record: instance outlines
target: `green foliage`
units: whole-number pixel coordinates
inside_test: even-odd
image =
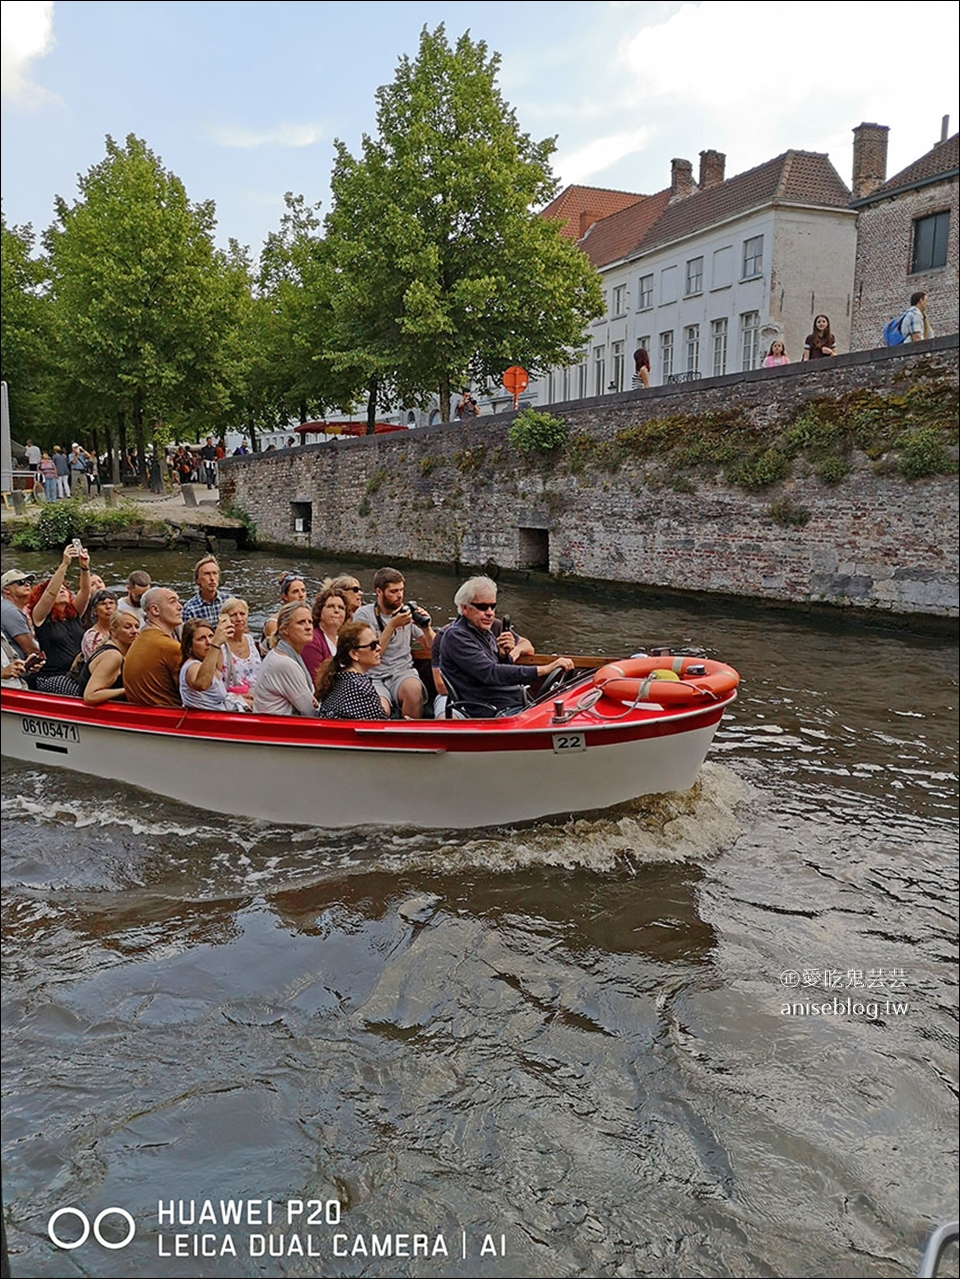
[[[380,469],[375,471],[366,484],[365,489],[366,494],[373,495],[379,490],[389,477],[386,470]]]
[[[898,438],[897,447],[901,450],[898,462],[898,469],[907,479],[915,479],[938,474],[956,474],[958,467],[957,460],[949,455],[943,441],[942,433],[930,427],[922,427],[914,431],[905,433]]]
[[[148,433],[161,442],[173,428],[177,415],[189,415],[202,401],[207,419],[215,416],[228,400],[226,381],[230,371],[227,341],[238,325],[237,307],[244,288],[241,253],[234,245],[230,256],[216,251],[213,242],[215,220],[213,202],[191,204],[181,181],[165,169],[143,141],[130,134],[122,147],[107,137],[105,159],[79,179],[80,198],[72,206],[58,196],[56,203],[57,220],[46,234],[57,326],[61,412],[75,417],[78,406],[115,420],[118,413],[130,415],[141,447]]]
[[[957,445],[957,390],[943,374],[943,369],[923,368],[907,388],[890,395],[865,388],[836,397],[809,401],[781,423],[754,423],[743,405],[702,414],[675,414],[638,423],[618,430],[612,445],[579,434],[571,438],[564,461],[572,475],[610,462],[611,456],[658,460],[674,474],[696,469],[720,470],[728,482],[749,489],[763,488],[785,479],[796,459],[806,460],[824,484],[840,484],[850,472],[855,450],[876,461],[878,473],[896,469],[908,478],[957,472],[957,462],[949,449]]]
[[[500,59],[464,34],[452,48],[442,27],[422,31],[417,59],[401,58],[393,83],[377,90],[377,137],[364,137],[361,158],[354,158],[339,140],[331,183],[333,207],[327,219],[328,240],[339,279],[334,301],[341,358],[366,369],[379,387],[392,389],[404,402],[419,402],[439,388],[442,417],[448,420],[451,387],[468,375],[480,383],[499,378],[506,366],[519,363],[532,374],[569,359],[569,350],[580,348],[585,325],[603,312],[599,277],[579,250],[561,235],[559,226],[533,212],[555,195],[555,182],[549,166],[554,140],[535,142],[522,131],[496,85]]]
[[[772,503],[768,509],[768,514],[774,522],[786,527],[804,527],[812,517],[811,513],[807,508],[795,503],[790,498],[784,498]]]
[[[248,512],[231,504],[227,503],[221,507],[223,515],[242,524],[247,533],[247,546],[255,545],[257,539],[257,527],[255,522]]]
[[[149,519],[141,508],[132,503],[113,509],[92,509],[84,502],[73,498],[45,504],[36,520],[16,531],[11,540],[16,549],[31,550],[62,550],[75,536],[85,541],[91,538],[121,531],[134,524],[165,530],[162,522]]]
[[[818,476],[822,482],[828,485],[836,485],[842,482],[849,473],[851,466],[849,459],[837,453],[829,453],[818,459],[815,469]]]
[[[46,262],[33,256],[34,236],[31,226],[9,228],[0,212],[0,290],[0,362],[3,380],[8,384],[12,433],[21,441],[29,437],[49,447],[54,442],[43,428],[44,418],[43,391],[49,376],[51,361],[53,314],[50,300],[44,291],[47,275]]]
[[[549,413],[532,409],[526,409],[515,418],[508,430],[508,438],[511,445],[519,451],[528,453],[539,452],[547,452],[561,447],[567,443],[569,436],[568,426],[565,420]]]
[[[487,458],[487,448],[483,444],[472,448],[455,451],[453,458],[454,464],[458,470],[465,474],[475,474],[482,468]]]
[[[438,457],[433,454],[428,454],[422,458],[419,464],[420,474],[425,477],[429,476],[440,464]]]

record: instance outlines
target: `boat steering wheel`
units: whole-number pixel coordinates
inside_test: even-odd
[[[562,667],[558,667],[545,676],[539,690],[538,696],[538,700],[543,699],[556,690],[562,682],[568,672]]]

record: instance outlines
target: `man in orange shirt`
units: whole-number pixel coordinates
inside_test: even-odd
[[[180,645],[175,636],[182,619],[182,606],[176,592],[168,588],[154,587],[146,592],[142,598],[145,620],[144,627],[131,646],[123,663],[123,680],[126,699],[132,703],[149,706],[179,707],[181,703],[179,691]]]

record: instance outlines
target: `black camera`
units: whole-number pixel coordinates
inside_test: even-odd
[[[415,600],[406,601],[405,607],[409,610],[414,623],[421,628],[425,628],[429,626],[431,620],[429,614],[419,607]]]

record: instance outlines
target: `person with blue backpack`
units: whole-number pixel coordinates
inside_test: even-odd
[[[920,290],[911,295],[909,308],[903,315],[888,322],[883,331],[884,346],[896,346],[907,342],[922,341],[934,336],[932,328],[926,315],[927,303],[927,294]]]

